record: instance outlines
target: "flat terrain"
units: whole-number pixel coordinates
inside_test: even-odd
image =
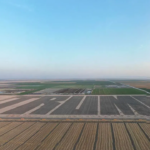
[[[150,89],[150,81],[121,81],[121,83],[132,86],[137,88],[141,88]]]
[[[68,88],[67,89],[63,89],[55,91],[54,93],[59,94],[63,93],[64,94],[80,94],[84,93],[85,89],[76,89],[70,88],[72,89]]]
[[[140,121],[95,121],[37,121],[18,121],[0,120],[0,150],[150,150],[150,122]]]
[[[0,150],[150,150],[150,96],[142,95],[72,95],[47,95],[43,96],[39,95],[28,95],[24,96],[20,95],[4,96],[0,96]]]
[[[116,95],[125,94],[129,95],[130,93],[131,95],[138,94],[147,94],[143,91],[137,90],[138,89],[128,88],[96,88],[98,89],[94,89],[92,93],[94,95],[111,95],[115,94]]]
[[[150,90],[150,89],[147,88],[150,86],[150,81],[112,81],[100,80],[102,81],[96,80],[82,80],[62,81],[46,81],[42,80],[44,81],[34,81],[36,82],[31,81],[27,82],[28,81],[22,81],[17,82],[13,81],[13,82],[10,81],[6,82],[0,81],[0,94],[9,94],[14,95],[12,94],[21,95],[25,95],[34,94],[41,95],[66,94],[86,94],[86,91],[91,90],[89,91],[93,91],[92,95],[107,95],[130,94],[146,94],[146,92],[127,86],[125,86],[126,84],[135,87],[142,88],[146,88],[146,91]]]
[[[92,89],[96,86],[97,86],[114,85],[115,83],[108,81],[103,81],[87,80],[83,81],[78,80],[76,81],[53,81],[41,82],[29,83],[31,82],[27,83],[28,82],[24,83],[16,83],[15,86],[19,89],[23,88],[24,89],[31,89],[31,91],[24,92],[21,94],[29,94],[37,92],[48,88],[56,89],[60,90],[58,89],[70,89],[68,88],[77,89],[88,89],[88,88]]]
[[[150,120],[150,97],[148,96],[131,95],[133,96],[127,95],[121,95],[119,96],[113,95],[107,96],[109,95],[100,96],[94,95],[90,96],[78,95],[73,96],[71,95],[64,96],[60,95],[60,96],[56,95],[44,96],[35,96],[31,95],[29,96],[0,96],[0,118],[49,118],[54,119],[52,118],[58,119],[67,118],[78,119],[83,118],[88,119],[88,118],[92,119],[95,118],[100,119],[104,118],[113,119],[117,118],[118,119],[145,119]]]

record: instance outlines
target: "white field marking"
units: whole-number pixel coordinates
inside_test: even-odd
[[[70,96],[69,98],[64,101],[63,101],[57,106],[46,114],[47,115],[49,115],[57,109],[62,105],[73,97],[74,96]]]
[[[86,97],[85,95],[82,100],[80,102],[76,108],[76,109],[80,109],[80,108],[84,101]]]
[[[18,100],[20,98],[11,98],[13,99],[3,100],[5,101],[0,101],[0,104],[6,103],[12,101]]]
[[[0,113],[2,113],[13,109],[21,106],[29,103],[39,99],[40,98],[33,98],[28,100],[15,104],[14,104],[10,106],[5,107],[1,109],[0,108]]]
[[[116,95],[112,96],[116,99],[118,99]]]
[[[98,96],[98,115],[100,115],[100,96]]]
[[[132,108],[132,105],[131,107],[128,103],[128,105],[135,115],[139,115],[137,111]]]
[[[114,104],[120,115],[124,115],[124,113]]]
[[[58,103],[63,104],[65,102],[63,101],[57,101]]]
[[[5,100],[10,98],[14,98],[16,96],[0,96],[0,101]]]
[[[137,99],[132,96],[131,97],[137,101],[145,106],[150,109],[150,107]]]
[[[52,101],[56,99],[57,98],[51,98],[53,99],[49,99]]]
[[[44,103],[43,103],[38,106],[24,113],[23,115],[28,115],[33,112],[37,110],[43,106],[44,106]]]

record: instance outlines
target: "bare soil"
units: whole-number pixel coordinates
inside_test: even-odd
[[[129,81],[127,82],[121,82],[123,83],[137,88],[145,88],[150,89],[150,81],[138,81],[134,82],[130,81],[132,82]]]

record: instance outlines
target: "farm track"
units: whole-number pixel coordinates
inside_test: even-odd
[[[0,120],[0,150],[65,150],[108,150],[150,150],[150,122],[142,121],[97,121],[99,120],[91,121],[84,121],[86,120],[78,121],[42,121],[38,120],[34,121],[34,120],[23,121],[19,120],[18,121]]]

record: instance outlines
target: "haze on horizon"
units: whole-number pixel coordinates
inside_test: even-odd
[[[101,78],[121,78],[150,79],[150,18],[150,0],[128,0],[124,1],[116,0],[108,0],[102,1],[94,0],[77,0],[73,1],[69,0],[21,0],[0,0],[0,70],[0,79],[68,79]]]

